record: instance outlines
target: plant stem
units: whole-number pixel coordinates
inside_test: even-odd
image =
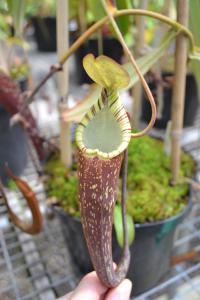
[[[78,20],[80,31],[79,33],[82,34],[87,30],[86,15],[86,1],[84,0],[79,0],[78,3]]]
[[[147,127],[143,130],[141,132],[132,134],[132,137],[138,137],[142,136],[148,132],[153,126],[156,118],[156,107],[153,96],[148,86],[144,77],[140,71],[135,60],[122,35],[113,16],[110,11],[105,1],[106,0],[101,0],[103,6],[107,14],[115,32],[118,38],[121,43],[125,53],[126,53],[133,66],[142,84],[148,98],[151,105],[152,114],[151,119]]]
[[[186,74],[187,52],[187,38],[182,34],[176,38],[175,63],[175,72],[173,89],[172,100],[172,155],[171,159],[172,181],[173,185],[178,181],[180,164],[180,159],[181,149],[180,142],[183,124],[184,111],[185,89]],[[188,20],[188,0],[177,0],[177,20],[182,24],[187,26]]]
[[[125,149],[124,153],[124,157],[122,167],[122,188],[121,193],[122,191],[121,200],[122,218],[123,229],[124,243],[124,250],[125,248],[127,252],[129,248],[128,233],[128,231],[126,219],[126,193],[127,181],[128,163],[128,149]]]
[[[162,58],[156,63],[154,72],[157,79],[156,90],[157,110],[157,119],[161,119],[163,114],[164,102],[164,91],[162,74],[163,70],[163,66],[165,66],[167,62],[167,60],[169,53],[166,51]],[[163,15],[169,16],[170,15],[171,5],[171,1],[173,0],[166,0],[163,5],[162,10],[161,10]],[[159,29],[158,34],[162,34],[160,35],[162,36],[166,33],[168,29],[166,23],[162,23]]]
[[[62,70],[62,66],[60,65],[52,65],[50,68],[49,72],[46,75],[33,90],[27,97],[25,97],[21,108],[20,110],[20,114],[24,111],[27,106],[33,101],[34,97],[45,83],[56,73]],[[26,94],[27,96],[27,93]]]
[[[150,11],[139,9],[124,9],[126,10],[121,10],[117,11],[117,9],[113,14],[114,18],[122,16],[134,15],[150,17],[161,21],[167,24],[173,28],[173,29],[184,33],[188,38],[190,42],[191,49],[194,51],[195,45],[194,39],[192,34],[188,29],[188,28],[177,22],[168,17],[161,14]],[[100,28],[106,23],[108,23],[109,19],[109,17],[107,16],[97,22],[88,29],[84,34],[80,36],[68,50],[68,51],[63,57],[60,61],[60,64],[63,65],[66,60],[75,52],[82,43],[86,40],[95,32]]]

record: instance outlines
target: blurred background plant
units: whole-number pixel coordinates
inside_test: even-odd
[[[197,46],[200,47],[200,32],[198,28],[199,28],[200,12],[200,2],[197,0],[190,0],[190,6],[189,23],[189,27],[190,29],[193,34]],[[200,98],[200,62],[191,60],[190,64],[192,73],[194,74],[198,87],[198,95]]]
[[[18,1],[8,0],[1,2],[0,11],[1,12],[0,17],[0,71],[5,73],[10,76],[13,80],[22,85],[22,82],[26,81],[30,71],[29,67],[28,62],[26,51],[28,49],[28,45],[23,38],[25,25],[25,1]],[[24,85],[23,83],[23,88],[25,88]]]
[[[25,0],[8,0],[6,1],[1,1],[0,12],[1,10],[0,47],[0,111],[1,115],[0,122],[0,142],[1,146],[0,153],[0,172],[3,182],[6,183],[8,179],[5,171],[4,164],[7,161],[14,173],[20,175],[26,166],[28,153],[28,136],[37,150],[39,155],[42,154],[42,141],[39,136],[38,127],[30,109],[28,107],[23,113],[23,121],[19,124],[15,124],[15,126],[10,127],[10,119],[12,115],[18,113],[23,103],[23,92],[29,88],[29,84],[31,81],[30,70],[27,53],[28,45],[24,38],[25,28],[26,30],[25,9]],[[15,149],[14,155],[13,153],[13,149]]]
[[[47,16],[55,16],[56,10],[56,1],[52,0],[37,1],[31,0],[27,0],[25,4],[25,15],[27,19],[29,19],[33,16],[35,16],[37,15],[42,17]]]

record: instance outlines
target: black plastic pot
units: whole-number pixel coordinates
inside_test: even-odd
[[[189,202],[186,208],[179,214],[173,217],[163,221],[152,223],[140,224],[136,224],[136,231],[135,240],[130,249],[131,251],[131,261],[128,276],[134,284],[133,293],[135,295],[142,293],[151,288],[166,274],[170,267],[170,262],[174,236],[177,226],[189,212],[193,202]],[[78,218],[74,218],[68,215],[59,207],[53,207],[54,211],[61,221],[62,229],[68,247],[76,265],[78,265],[80,269],[83,273],[87,273],[93,269],[89,256],[80,221]],[[120,257],[121,251],[117,243],[114,231],[113,232],[113,257],[114,261],[118,261]]]
[[[134,283],[134,295],[142,293],[156,285],[161,278],[167,273],[170,267],[170,263],[172,252],[174,237],[177,226],[186,216],[189,212],[192,206],[192,202],[190,201],[185,209],[179,214],[171,218],[158,222],[142,224],[136,224],[136,231],[135,240],[133,244],[130,249],[132,254],[128,276]]]
[[[11,128],[9,124],[10,120],[10,116],[7,111],[6,112],[2,106],[0,106],[0,177],[3,183],[7,184],[9,178],[7,176],[5,172],[4,163],[7,162],[9,166],[15,175],[20,176],[25,167],[27,162],[27,140],[26,135],[23,129],[20,125],[16,125]]]
[[[79,47],[75,53],[76,71],[76,79],[78,84],[89,83],[93,82],[92,81],[87,74],[83,68],[82,63],[83,57],[89,53],[92,53],[95,57],[99,55],[98,50],[98,43],[97,39],[93,38],[95,39],[90,39],[84,44]],[[119,63],[121,62],[122,54],[123,56],[123,49],[120,43],[116,39],[112,38],[103,38],[103,54],[108,56],[110,57]]]
[[[41,17],[37,16],[39,17],[34,17],[31,19],[34,27],[34,33],[37,44],[38,50],[44,52],[52,52],[56,51],[56,18],[54,17],[49,16],[47,17]]]
[[[54,206],[53,205],[53,210],[60,220],[61,221],[62,231],[71,254],[75,264],[77,265],[84,274],[90,272],[92,269],[92,265],[87,248],[85,240],[82,229],[82,226],[79,218],[72,217],[64,212],[60,207]]]
[[[184,127],[191,126],[194,124],[195,116],[198,109],[198,91],[196,82],[194,76],[191,74],[187,74],[186,79],[185,97],[184,120]],[[163,107],[162,114],[161,118],[157,119],[154,126],[157,128],[163,129],[166,128],[167,122],[170,120],[171,116],[171,108],[172,88],[170,87],[166,87],[165,89],[164,87],[163,100]],[[142,114],[141,119],[146,122],[149,123],[151,116],[151,108],[149,102],[146,98],[145,94],[143,94],[142,103]],[[148,84],[153,94],[156,95],[156,85],[154,81],[150,81]],[[163,74],[163,79],[168,76],[170,76],[173,74],[165,73],[167,74]]]
[[[18,83],[19,87],[22,92],[23,92],[27,91],[29,87],[28,84],[28,78],[26,77],[22,78],[18,81]]]

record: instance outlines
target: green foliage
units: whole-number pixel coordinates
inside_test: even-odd
[[[5,15],[4,15],[0,13],[0,39],[4,39],[8,37],[10,33],[10,29],[8,23],[7,23]]]
[[[29,67],[28,64],[24,63],[20,63],[22,64],[13,64],[10,69],[10,75],[13,79],[17,81],[24,78],[28,76],[30,69],[29,71]]]
[[[69,13],[70,19],[74,18],[76,19],[85,18],[85,20],[84,20],[88,27],[102,18],[106,16],[106,14],[99,0],[69,0]],[[125,37],[130,34],[130,30],[132,23],[132,18],[128,16],[124,16],[126,17],[120,16],[117,20],[118,25],[120,29],[120,30]],[[130,8],[132,7],[131,2],[130,0],[116,0],[116,5],[118,9],[125,9]],[[85,15],[83,15],[79,8],[80,2],[80,1],[83,2],[86,10]],[[115,36],[111,26],[109,26],[111,33]]]
[[[128,188],[127,201],[127,212],[133,216],[135,222],[140,223],[155,221],[165,219],[174,215],[181,211],[186,204],[186,201],[189,189],[187,184],[179,184],[175,186],[170,185],[171,176],[170,167],[170,158],[163,153],[163,143],[147,136],[140,139],[133,139],[129,146],[129,162],[127,184]],[[182,155],[182,161],[180,173],[180,177],[187,176],[191,177],[194,170],[194,163],[190,156],[184,153]]]
[[[87,12],[87,20],[90,24],[95,22],[99,20],[104,17],[105,17],[105,13],[103,8],[100,2],[99,5],[96,0],[86,0]]]
[[[58,199],[59,203],[63,208],[65,211],[74,216],[79,216],[79,207],[77,199],[77,178],[76,174],[71,171],[67,170],[66,168],[61,162],[59,157],[54,157],[52,160],[47,163],[46,167],[46,171],[49,176],[49,179],[47,183],[48,196],[51,197],[55,197]]]
[[[54,0],[45,0],[41,1],[35,0],[26,0],[26,4],[25,9],[26,17],[29,18],[33,16],[55,16],[56,12],[56,1]]]
[[[23,0],[7,0],[8,9],[11,16],[12,16],[14,29],[15,29],[15,35],[19,37],[21,37],[23,32],[23,24],[25,16],[25,1]]]
[[[199,0],[190,0],[189,11],[190,9],[189,18],[189,27],[193,35],[197,46],[200,47],[200,33],[199,29],[200,11],[200,4]],[[200,96],[200,62],[195,60],[196,61],[191,61],[191,69],[194,74],[196,80],[198,85],[198,91]],[[198,60],[200,60],[200,56],[199,54]]]
[[[13,182],[15,181],[11,179],[9,180],[7,185],[9,189],[14,190],[18,189],[17,188],[17,186],[15,182]]]
[[[173,187],[170,184],[171,177],[170,166],[170,158],[163,153],[163,143],[147,136],[142,138],[134,139],[129,143],[129,159],[127,185],[128,186],[127,199],[127,213],[133,217],[135,223],[141,223],[161,220],[172,216],[180,212],[186,206],[189,188],[187,184],[179,184]],[[57,198],[60,204],[66,212],[74,216],[79,216],[79,207],[77,197],[77,180],[76,173],[68,170],[62,165],[59,158],[55,158],[47,164],[46,172],[50,175],[48,183],[48,194]],[[184,153],[182,155],[182,162],[180,172],[180,177],[186,176],[190,178],[193,173],[195,167],[194,162],[190,156]]]
[[[15,31],[15,36],[20,37],[21,39],[23,31],[23,26],[25,15],[25,1],[23,0],[7,0],[5,1],[0,1],[0,39],[4,39],[11,35],[11,31],[9,16],[13,17],[12,18],[12,24]]]
[[[121,206],[119,205],[115,205],[114,214],[114,224],[116,235],[117,240],[120,247],[123,247],[124,241],[124,235],[123,230],[122,219]],[[128,232],[128,237],[129,245],[131,245],[134,240],[135,236],[135,229],[133,221],[133,218],[128,214],[126,214],[126,221]]]
[[[84,57],[83,61],[83,65],[85,70],[92,80],[97,83],[101,86],[107,88],[118,89],[127,87],[129,83],[130,79],[128,74],[123,68],[123,67],[107,56],[101,55],[96,58],[95,58],[93,54],[89,54]]]
[[[132,35],[132,32],[130,32],[131,27],[133,24],[132,18],[129,16],[123,16],[116,19],[117,23],[117,24],[122,34],[126,37],[127,34]],[[127,9],[132,8],[132,6],[131,1],[127,0],[116,0],[116,5],[119,10],[122,9]]]

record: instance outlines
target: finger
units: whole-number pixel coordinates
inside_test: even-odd
[[[91,300],[101,300],[103,296],[106,292],[109,289],[103,285],[99,280],[96,274],[96,272],[92,272],[83,277],[78,286],[74,291],[74,293],[71,299],[69,300],[80,300],[84,299]]]
[[[110,289],[107,294],[105,300],[129,300],[132,288],[132,284],[130,280],[126,279],[124,280],[123,280],[121,284],[115,288]]]

